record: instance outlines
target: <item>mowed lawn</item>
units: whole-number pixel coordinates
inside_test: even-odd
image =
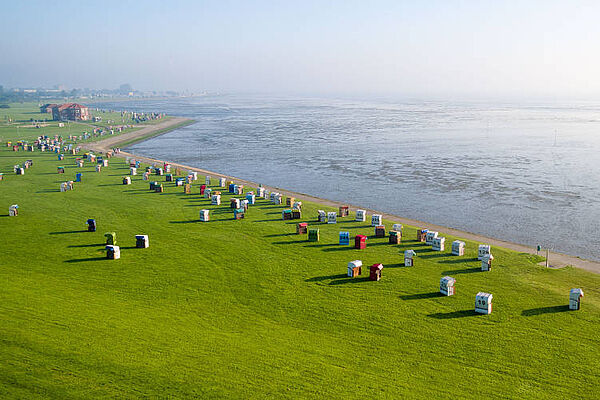
[[[261,199],[249,211],[245,220],[235,220],[224,189],[221,207],[198,195],[202,176],[190,194],[156,176],[165,186],[165,193],[153,193],[139,174],[128,187],[120,183],[128,168],[124,160],[112,158],[109,166],[97,174],[90,163],[77,169],[72,155],[59,162],[55,154],[14,152],[4,146],[0,150],[0,201],[0,235],[2,239],[0,270],[0,398],[165,397],[236,398],[293,397],[320,398],[598,398],[600,379],[600,276],[572,268],[553,270],[536,265],[542,258],[494,248],[494,269],[483,273],[476,258],[477,243],[467,242],[466,257],[450,256],[452,237],[446,236],[446,251],[440,253],[415,240],[415,227],[405,226],[403,245],[388,245],[388,238],[376,238],[368,223],[354,222],[354,213],[332,225],[315,223],[318,206],[305,202],[302,220],[320,228],[321,242],[308,242],[306,235],[295,235],[296,221],[281,221],[283,207]],[[358,250],[337,244],[339,230],[369,235],[367,250]],[[493,314],[486,316],[473,313],[475,295],[479,290],[494,293]],[[104,232],[116,231],[121,260],[105,260]],[[437,295],[440,278],[446,274],[457,278],[457,294],[451,298]],[[585,293],[581,311],[567,311],[569,288],[582,287]],[[363,260],[363,276],[352,279],[345,276],[348,261]],[[71,192],[59,193],[59,182],[73,178],[81,171],[84,179]],[[384,263],[383,276],[380,282],[368,281],[368,265]],[[22,176],[15,176],[11,166],[31,158],[35,164]],[[414,249],[418,254],[414,267],[403,267],[403,250]],[[149,249],[135,249],[135,234],[149,234]],[[211,209],[211,222],[199,223],[199,209]],[[98,232],[86,232],[86,219],[96,218]],[[7,217],[10,204],[19,204],[19,217]],[[56,174],[58,164],[66,167],[65,175]]]

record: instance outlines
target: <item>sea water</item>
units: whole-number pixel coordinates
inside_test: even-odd
[[[96,106],[117,110],[156,111],[195,119],[197,123],[129,147],[135,153],[186,164],[262,183],[369,208],[532,246],[539,244],[554,250],[596,260],[600,258],[600,103],[488,102],[483,101],[359,100],[241,95],[213,95],[198,97],[101,103]]]

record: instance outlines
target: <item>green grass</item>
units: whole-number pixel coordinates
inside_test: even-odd
[[[297,221],[281,221],[281,207],[260,199],[244,220],[235,221],[228,206],[230,195],[224,193],[222,206],[213,206],[198,193],[201,179],[189,196],[169,182],[164,193],[153,193],[139,175],[130,186],[121,186],[121,177],[129,171],[124,159],[110,159],[110,166],[95,174],[92,164],[76,169],[73,155],[59,162],[55,154],[14,152],[1,147],[0,166],[6,177],[0,184],[0,234],[2,238],[0,277],[0,398],[163,397],[238,398],[287,397],[332,398],[597,398],[600,379],[598,332],[600,325],[600,276],[572,268],[553,270],[537,266],[541,258],[494,247],[494,271],[478,272],[480,264],[474,259],[477,243],[467,242],[467,255],[461,258],[435,252],[415,240],[415,227],[405,227],[403,245],[389,245],[386,239],[374,239],[372,227],[345,217],[336,225],[315,223],[316,210],[329,208],[305,202],[302,220],[321,229],[321,242],[314,243],[294,234]],[[383,278],[378,282],[345,277],[347,261],[361,259],[365,265],[384,263]],[[370,235],[366,251],[336,245],[339,230]],[[480,317],[472,312],[477,291],[494,293],[494,314]],[[104,232],[115,231],[121,250],[121,260],[104,260]],[[563,313],[571,287],[582,287],[586,293],[581,311]],[[452,297],[437,296],[439,278],[445,275],[457,277],[457,294]],[[72,192],[59,193],[59,182],[73,178],[82,169],[84,177]],[[12,174],[12,165],[33,158],[34,165],[23,177]],[[402,267],[404,249],[416,249],[416,267]],[[135,249],[135,234],[149,234],[150,249]],[[211,223],[198,222],[198,210],[211,209]],[[97,218],[98,232],[84,232],[87,218]],[[7,218],[9,204],[20,204],[20,216]],[[66,165],[66,175],[55,174],[57,165]]]
[[[85,132],[91,134],[94,128],[98,127],[107,130],[112,126],[130,125],[133,127],[125,129],[122,133],[128,133],[139,129],[144,126],[152,125],[169,120],[171,116],[166,116],[159,120],[144,121],[139,124],[132,120],[128,113],[123,118],[119,112],[89,108],[90,116],[99,116],[103,119],[97,123],[91,120],[78,122],[65,121],[63,127],[59,127],[59,121],[52,121],[52,114],[43,114],[39,112],[38,102],[28,102],[26,103],[10,103],[10,109],[0,109],[0,143],[4,144],[8,141],[28,140],[33,141],[43,134],[52,137],[59,135],[66,139],[71,135],[81,135]],[[86,140],[79,140],[78,143],[90,142],[105,139],[106,136],[90,137]],[[32,119],[40,122],[40,128],[36,128],[32,123]],[[115,135],[122,134],[115,131]]]

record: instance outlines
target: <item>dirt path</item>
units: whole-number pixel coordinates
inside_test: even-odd
[[[300,200],[310,201],[337,208],[341,205],[348,205],[352,211],[359,209],[364,209],[369,213],[383,214],[384,219],[403,224],[425,228],[472,241],[489,244],[493,246],[506,248],[519,252],[535,254],[537,249],[528,246],[487,237],[472,233],[415,220],[405,218],[391,214],[381,212],[350,204],[328,200],[309,195],[271,186],[264,186],[270,190],[275,190],[287,196],[293,196]],[[140,130],[108,138],[100,141],[82,145],[82,147],[99,152],[105,152],[117,146],[121,143],[138,137],[142,137],[156,131],[171,127],[188,119],[177,117],[165,122],[146,127]],[[569,265],[596,273],[600,273],[600,262],[588,260],[577,257],[555,252],[550,252],[549,260],[552,267],[559,268]],[[244,185],[258,187],[257,183],[207,170],[188,166],[169,161],[172,166],[181,168],[186,171],[195,171],[203,175],[209,175],[215,178],[223,177],[229,180],[233,180]],[[122,151],[118,156],[125,158],[132,157],[142,162],[162,164],[163,160],[154,159]]]

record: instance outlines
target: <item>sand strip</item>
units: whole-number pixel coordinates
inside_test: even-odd
[[[476,242],[489,244],[493,246],[500,247],[524,253],[536,254],[536,249],[528,246],[487,237],[472,233],[415,220],[400,217],[395,215],[368,209],[348,203],[343,203],[320,198],[302,193],[294,192],[281,188],[265,186],[268,190],[275,190],[287,196],[293,196],[300,200],[310,201],[337,208],[341,205],[348,205],[352,211],[363,209],[370,213],[382,214],[384,218],[390,221],[437,231],[441,234],[446,234]],[[100,141],[80,144],[82,147],[98,152],[105,152],[115,147],[119,147],[119,143],[127,142],[133,139],[146,136],[160,130],[166,129],[183,122],[190,121],[185,118],[176,117],[167,121],[155,125],[147,126],[137,131],[110,137]],[[577,257],[555,252],[550,252],[549,260],[552,267],[559,268],[569,265],[600,274],[600,262],[588,260]],[[258,187],[257,183],[207,170],[167,161],[173,166],[188,171],[195,171],[203,175],[209,175],[215,178],[223,177],[229,180],[233,180],[244,185]],[[121,151],[120,157],[132,157],[142,162],[161,164],[165,161]]]

